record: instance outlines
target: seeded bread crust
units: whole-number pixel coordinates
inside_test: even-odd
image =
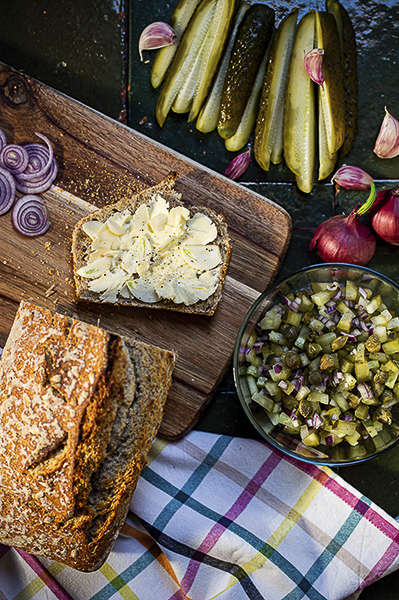
[[[139,475],[146,462],[146,456],[159,428],[176,358],[175,353],[137,341],[121,337],[77,320],[73,320],[26,302],[21,302],[0,362],[0,542],[65,564],[78,570],[89,572],[98,569],[106,559],[123,524]]]
[[[185,206],[181,200],[181,194],[175,191],[174,186],[179,174],[172,172],[158,184],[137,194],[133,195],[130,199],[124,199],[94,212],[81,219],[75,226],[72,237],[72,255],[75,286],[77,300],[81,301],[102,303],[98,293],[91,291],[88,287],[88,280],[78,275],[77,271],[87,263],[90,252],[91,239],[83,230],[82,225],[88,221],[97,220],[104,222],[115,213],[129,208],[133,214],[141,204],[149,203],[154,194],[159,193],[169,204],[171,209],[176,206]],[[137,299],[118,297],[117,304],[158,309],[167,309],[182,312],[209,315],[213,315],[221,298],[231,254],[231,245],[227,225],[223,216],[206,207],[187,206],[191,216],[199,212],[208,216],[217,227],[217,239],[212,243],[219,246],[222,259],[221,271],[217,289],[210,297],[203,301],[199,301],[192,305],[178,304],[165,299],[155,303],[146,303]]]

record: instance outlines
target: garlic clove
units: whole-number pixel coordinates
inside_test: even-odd
[[[176,37],[176,33],[170,25],[164,22],[153,22],[142,31],[139,41],[139,52],[141,61],[143,60],[142,51],[145,50],[150,50],[157,49],[174,44],[174,38]]]
[[[385,111],[386,113],[379,132],[377,139],[375,143],[374,152],[379,158],[393,158],[399,154],[399,121],[392,116],[385,106]]]
[[[320,85],[323,89],[324,78],[323,73],[322,63],[323,63],[324,50],[318,48],[312,50],[305,54],[304,59],[304,63],[305,69],[308,75],[315,83]]]
[[[222,174],[233,180],[237,179],[246,172],[250,162],[250,156],[251,148],[249,147],[246,151],[238,155],[230,162],[228,166]]]
[[[331,182],[334,182],[340,186],[349,189],[368,190],[373,179],[370,175],[363,170],[355,166],[349,165],[344,165],[333,175]]]

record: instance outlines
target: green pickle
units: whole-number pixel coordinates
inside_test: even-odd
[[[208,31],[212,20],[216,5],[216,0],[201,0],[194,13],[181,39],[167,73],[161,89],[156,108],[156,117],[159,124],[162,127],[169,112],[182,86],[188,78]]]
[[[236,0],[217,0],[214,15],[207,35],[206,42],[201,50],[201,62],[198,76],[196,83],[188,118],[189,123],[196,119],[206,99],[210,89],[214,75],[220,62],[234,16],[236,5]]]
[[[240,121],[235,133],[232,137],[226,139],[225,144],[226,149],[230,151],[235,152],[241,149],[248,143],[254,129],[258,110],[259,102],[266,71],[268,66],[271,44],[270,42],[257,73],[251,92]]]
[[[188,122],[196,119],[209,91],[216,70],[220,61],[234,15],[236,5],[235,0],[201,0],[194,12],[182,36],[172,61],[166,73],[156,107],[156,116],[158,124],[162,127],[169,112],[172,108],[175,112],[188,112]]]
[[[316,159],[316,116],[314,84],[306,72],[304,64],[304,55],[314,49],[315,38],[315,11],[311,10],[299,20],[295,35],[287,78],[283,123],[283,140],[284,158],[287,166],[295,174],[298,187],[303,193],[311,193],[315,179]]]
[[[277,164],[283,162],[283,128],[284,98],[288,71],[297,23],[299,9],[295,8],[281,21],[274,36],[268,66],[263,84],[258,113],[256,121],[254,147],[254,156],[259,165],[265,170],[269,170],[270,162]]]
[[[219,65],[218,70],[207,98],[204,103],[198,116],[196,123],[196,128],[203,133],[208,133],[216,129],[220,110],[220,106],[223,87],[235,41],[237,33],[243,18],[250,6],[246,0],[241,0],[234,17],[234,22],[221,60]]]
[[[151,73],[151,83],[154,88],[158,88],[161,84],[177,49],[181,38],[200,0],[178,0],[177,4],[170,20],[170,25],[176,34],[173,45],[171,45],[161,48],[157,53],[153,65]]]
[[[323,58],[323,69],[324,81],[323,86],[318,86],[318,93],[322,110],[322,117],[324,121],[327,148],[330,156],[334,156],[344,143],[345,135],[345,104],[344,75],[342,64],[339,34],[335,19],[330,12],[316,11],[316,47],[323,49],[324,53]]]
[[[399,321],[394,312],[389,310],[380,295],[373,293],[372,289],[359,288],[349,279],[345,284],[312,283],[310,289],[286,296],[282,302],[273,306],[263,316],[256,331],[249,338],[245,355],[247,363],[247,379],[252,401],[259,411],[265,411],[270,421],[267,427],[281,428],[284,433],[294,436],[307,446],[321,449],[341,445],[339,453],[351,459],[364,456],[372,443],[377,449],[399,434],[399,429],[395,421],[395,412],[399,407]],[[315,326],[315,322],[322,324],[321,328]]]
[[[353,148],[356,138],[358,127],[358,86],[356,37],[352,22],[345,8],[336,0],[326,0],[326,10],[332,14],[336,21],[340,39],[341,57],[344,75],[343,79],[345,94],[345,139],[338,153],[339,158],[346,156]]]
[[[236,133],[250,97],[257,74],[272,37],[274,29],[275,13],[273,9],[261,3],[257,3],[252,5],[246,13],[239,29],[230,60],[223,88],[217,129],[220,136],[225,139],[231,138]]]

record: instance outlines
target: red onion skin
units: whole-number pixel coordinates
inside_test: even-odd
[[[359,219],[355,208],[349,216],[343,215],[334,216],[323,223],[317,228],[315,234],[310,243],[309,250],[312,251],[317,246],[318,253],[324,262],[342,262],[364,266],[369,262],[374,254],[376,247],[376,240],[374,234],[366,224]]]
[[[399,186],[394,186],[396,187],[378,192],[377,196],[370,211],[370,219],[371,225],[375,232],[386,242],[393,245],[399,245]]]

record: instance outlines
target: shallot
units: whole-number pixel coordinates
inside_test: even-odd
[[[322,64],[323,66],[323,60],[324,50],[317,48],[306,53],[304,59],[304,63],[305,69],[308,75],[315,83],[319,85],[323,88],[324,80]]]
[[[8,170],[11,174],[15,175],[23,172],[27,168],[29,161],[29,156],[27,150],[23,146],[16,144],[7,144],[3,146],[0,152],[0,162],[1,166]]]

